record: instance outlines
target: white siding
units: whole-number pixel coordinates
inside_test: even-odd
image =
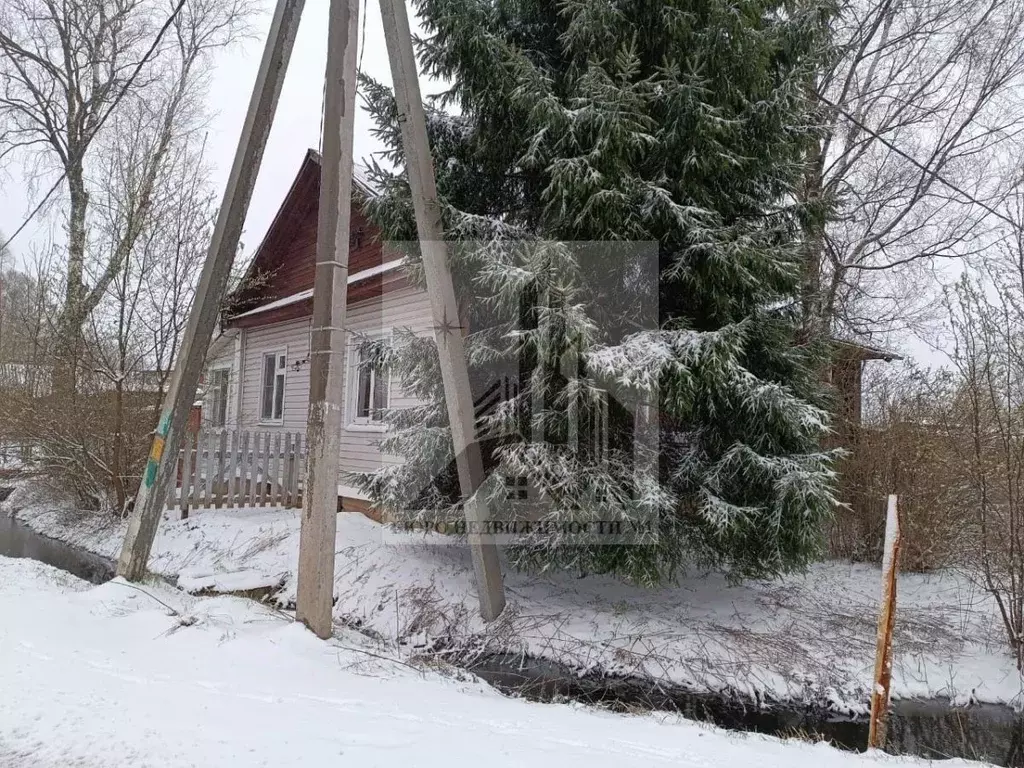
[[[246,430],[305,432],[308,405],[310,318],[243,330],[241,413],[234,425]],[[424,292],[410,288],[404,288],[375,298],[349,306],[346,321],[349,332],[349,350],[358,342],[358,334],[377,336],[386,334],[395,328],[408,328],[416,333],[429,334],[432,324],[429,302]],[[384,433],[351,426],[350,372],[346,370],[343,421],[339,458],[341,471],[373,471],[385,463],[396,463],[399,458],[381,455],[378,444]],[[279,423],[265,423],[260,420],[260,400],[263,354],[283,351],[287,356],[283,420]],[[399,390],[396,381],[391,381],[390,407],[407,407],[416,401]],[[225,352],[224,361],[233,359]]]
[[[306,318],[259,328],[247,329],[245,343],[240,427],[244,429],[262,429],[268,431],[304,431],[308,406],[310,319]],[[266,422],[260,418],[260,405],[263,357],[265,353],[284,353],[287,359],[282,421]]]
[[[235,404],[237,400],[237,389],[239,381],[233,348],[229,347],[218,356],[209,361],[206,368],[207,376],[211,370],[222,369],[227,369],[229,373],[229,383],[228,400],[225,423],[225,428],[235,428],[237,421]],[[212,396],[208,392],[204,392],[202,402],[202,416],[203,426],[207,426],[213,410]]]
[[[430,334],[432,322],[427,293],[411,288],[405,288],[384,295],[382,299],[373,299],[349,306],[346,325],[349,330],[350,350],[358,341],[357,333],[372,336],[384,335],[397,328],[407,328],[418,334]],[[349,390],[353,380],[351,372],[346,372],[345,409],[340,451],[340,468],[344,471],[366,472],[375,470],[385,463],[396,463],[401,459],[381,454],[378,445],[384,433],[351,426],[353,406]],[[398,389],[396,381],[391,380],[390,407],[396,408],[413,406],[416,401]],[[352,355],[346,354],[346,363]]]

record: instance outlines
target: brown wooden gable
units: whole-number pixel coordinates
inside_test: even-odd
[[[309,149],[295,179],[243,278],[242,287],[231,297],[231,315],[225,318],[225,327],[251,327],[310,315],[313,300],[295,302],[279,309],[237,319],[233,317],[258,307],[313,288],[315,271],[320,165],[319,153]],[[349,261],[349,275],[378,266],[383,262],[383,252],[378,229],[371,224],[353,200]],[[382,275],[350,286],[348,302],[369,298],[400,282],[392,275]],[[362,190],[354,194],[355,199],[366,191]]]

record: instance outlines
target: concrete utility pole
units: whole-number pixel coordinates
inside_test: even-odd
[[[475,417],[459,313],[447,260],[433,165],[430,152],[408,17],[403,0],[380,0],[384,30],[394,84],[399,118],[428,294],[430,298],[445,395],[452,432],[457,464],[482,615],[485,620],[495,619],[504,608],[505,598],[499,560],[493,537],[481,529],[488,517],[485,505],[474,495],[484,478],[480,448],[476,438]]]
[[[143,577],[167,495],[174,482],[179,448],[228,281],[296,36],[304,0],[278,0],[243,128],[179,353],[153,441],[148,463],[136,497],[134,509],[118,564],[118,574],[134,582]]]
[[[301,522],[296,617],[321,638],[331,637],[338,494],[338,472],[346,346],[345,327],[352,190],[359,0],[330,0],[325,106],[318,218],[317,252],[310,360],[310,387],[307,432],[308,455]]]

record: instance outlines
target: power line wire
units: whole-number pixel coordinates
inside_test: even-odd
[[[818,99],[835,110],[850,123],[867,133],[891,150],[910,162],[920,170],[945,186],[967,201],[980,207],[989,213],[1016,229],[1020,227],[1021,223],[1015,222],[1004,214],[965,191],[947,179],[937,171],[929,168],[866,125],[837,104],[820,93],[815,93]]]
[[[358,90],[358,75],[362,73],[362,64],[365,51],[367,24],[367,15],[368,17],[367,6],[368,0],[364,0],[363,5],[362,30],[357,67],[357,81],[356,86]]]
[[[66,174],[63,171],[58,178],[41,200],[9,238],[0,245],[0,252],[4,251],[8,247],[33,219],[48,201],[55,191],[57,190],[64,179]]]

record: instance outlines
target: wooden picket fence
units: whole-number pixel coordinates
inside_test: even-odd
[[[185,517],[190,509],[209,508],[274,507],[301,507],[305,457],[302,433],[225,430],[203,430],[194,436],[188,434],[178,460],[178,484],[168,501],[168,508],[179,508]]]

